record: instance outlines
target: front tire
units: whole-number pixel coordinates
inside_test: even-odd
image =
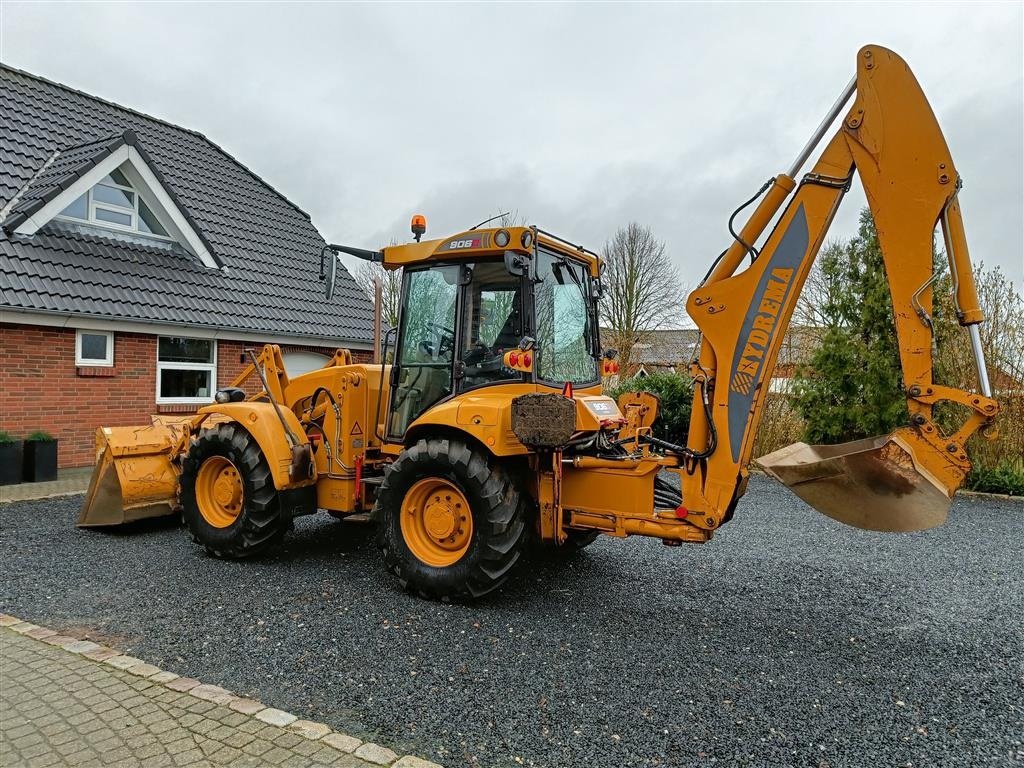
[[[274,485],[269,466],[255,438],[238,424],[226,423],[204,432],[193,443],[184,461],[180,482],[183,518],[195,541],[216,557],[235,559],[255,555],[280,542],[288,528],[288,521],[283,513],[280,495]]]
[[[489,462],[489,457],[457,439],[422,440],[405,450],[388,469],[378,494],[374,512],[379,524],[377,542],[389,570],[396,575],[406,589],[431,598],[462,600],[480,597],[502,585],[521,555],[526,540],[528,505],[507,472]]]

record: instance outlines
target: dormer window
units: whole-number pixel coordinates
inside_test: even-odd
[[[132,231],[164,238],[170,237],[150,208],[134,189],[122,171],[114,168],[107,176],[65,208],[60,216],[89,222],[100,226]]]
[[[174,242],[196,257],[205,267],[216,269],[224,266],[172,190],[167,186],[133,131],[127,130],[121,134],[55,150],[31,180],[21,188],[7,207],[2,227],[7,233],[30,238],[54,218],[88,225],[93,228]]]

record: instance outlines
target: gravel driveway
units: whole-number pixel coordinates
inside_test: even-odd
[[[0,505],[0,610],[58,629],[84,628],[159,666],[194,676],[338,728],[456,766],[688,766],[692,765],[919,766],[1007,765],[1023,758],[1024,503],[960,496],[945,527],[919,534],[883,535],[846,528],[815,513],[780,486],[756,476],[735,518],[709,545],[670,548],[648,539],[599,540],[585,554],[561,564],[529,564],[505,590],[472,607],[434,604],[402,594],[383,570],[368,528],[321,517],[301,519],[282,552],[236,564],[209,559],[172,523],[154,520],[109,534],[72,528],[81,497]]]

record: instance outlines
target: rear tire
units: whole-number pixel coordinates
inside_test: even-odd
[[[405,589],[429,598],[462,600],[482,597],[502,584],[520,558],[527,535],[528,505],[506,470],[489,462],[489,457],[458,440],[425,439],[406,449],[388,469],[378,493],[373,515],[379,522],[377,541],[388,570],[397,576]],[[471,515],[461,515],[466,506]]]
[[[274,485],[269,466],[257,442],[246,430],[236,423],[227,423],[204,432],[193,443],[184,461],[180,482],[183,517],[194,541],[204,547],[213,556],[232,559],[253,556],[280,542],[288,527],[289,519],[283,514],[279,493]]]

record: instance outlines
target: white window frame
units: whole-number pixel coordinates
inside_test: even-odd
[[[85,367],[114,367],[114,333],[111,331],[100,331],[84,329],[76,329],[75,358],[76,366]],[[84,358],[82,352],[82,338],[83,334],[102,336],[107,337],[107,356],[103,359],[96,359]]]
[[[137,189],[120,184],[112,180],[101,180],[88,189],[84,194],[86,200],[87,218],[83,219],[67,214],[62,213],[54,217],[58,219],[79,222],[85,222],[95,226],[125,232],[129,232],[165,241],[170,241],[174,239],[169,236],[141,230],[138,225],[140,218],[139,208],[142,198]],[[133,195],[134,203],[132,208],[125,207],[96,200],[92,191],[100,184],[128,192]],[[97,218],[95,211],[100,209],[131,216],[131,225],[124,225]]]
[[[159,341],[161,336],[156,337],[156,362],[155,401],[158,405],[195,404],[208,404],[213,402],[215,393],[218,387],[217,371],[218,353],[218,344],[216,339],[188,336],[172,336],[168,335],[162,337],[173,338],[185,338],[198,341],[206,341],[212,343],[212,363],[161,362],[159,356]],[[210,371],[210,394],[206,397],[162,397],[160,392],[162,370],[201,370]]]

